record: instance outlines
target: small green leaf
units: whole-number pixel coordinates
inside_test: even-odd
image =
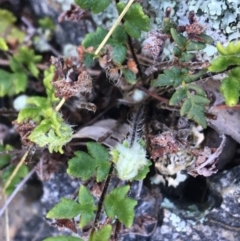
[[[34,77],[38,77],[39,71],[36,65],[32,62],[31,61],[28,65],[28,68],[31,73]]]
[[[186,50],[189,51],[196,51],[204,49],[206,46],[206,44],[198,42],[192,41],[188,42],[188,43],[186,47]]]
[[[124,20],[124,27],[127,33],[134,38],[139,38],[141,35],[141,31],[146,31],[146,32],[150,31],[150,20],[148,16],[144,14],[142,7],[139,3],[134,3],[134,5],[133,3],[126,14],[125,13]],[[126,5],[122,2],[120,2],[117,4],[117,8],[120,14],[122,12]]]
[[[19,112],[17,120],[18,123],[22,123],[25,120],[32,120],[38,123],[39,121],[40,123],[41,117],[40,115],[39,117],[40,110],[39,108],[33,107],[27,107],[23,109]]]
[[[210,44],[213,43],[214,39],[208,35],[203,33],[198,35],[198,36],[202,38],[206,44]]]
[[[159,74],[157,80],[153,80],[151,84],[154,87],[163,86],[167,86],[171,85],[175,87],[179,86],[181,84],[182,80],[182,75],[181,71],[184,69],[180,70],[178,67],[174,67],[168,70],[164,70],[164,74]]]
[[[97,168],[97,173],[96,178],[97,182],[100,182],[104,180],[107,176],[111,165],[109,161],[109,155],[105,148],[101,145],[99,143],[89,142],[87,144],[88,151],[91,156],[95,159],[95,168]]]
[[[163,33],[169,34],[170,35],[171,28],[177,29],[175,28],[177,28],[177,24],[173,22],[171,18],[164,18],[163,21]]]
[[[192,53],[187,53],[183,52],[179,58],[179,61],[182,62],[189,62],[193,59],[195,55]]]
[[[139,181],[145,179],[146,176],[149,172],[149,166],[153,164],[152,163],[151,161],[148,161],[146,165],[141,169],[140,169],[138,173],[133,179],[134,180]]]
[[[136,82],[136,76],[131,70],[127,69],[123,69],[123,71],[122,69],[123,75],[126,81],[130,84],[135,84]]]
[[[76,157],[70,159],[68,163],[68,167],[67,172],[68,174],[75,177],[80,178],[83,180],[86,180],[93,176],[95,171],[96,166],[96,162],[95,161],[91,156],[84,152],[78,151],[74,153]]]
[[[117,217],[126,227],[130,228],[133,222],[134,216],[134,208],[137,204],[137,201],[130,198],[126,196],[129,191],[130,187],[128,184],[127,186],[119,187],[112,190],[111,191],[106,197],[104,201],[104,208],[108,217],[113,218]]]
[[[43,240],[44,241],[84,241],[83,239],[71,236],[57,236],[55,237],[50,237]]]
[[[122,43],[122,44],[126,43],[127,39],[127,35],[123,27],[124,26],[118,25],[114,31],[112,35],[113,40],[114,40],[118,43]]]
[[[206,97],[206,94],[204,90],[199,86],[195,84],[188,84],[188,86],[187,84],[188,90],[192,90],[196,92],[197,95],[200,95]]]
[[[0,168],[4,167],[6,165],[10,162],[11,159],[11,155],[7,154],[6,155],[2,154],[0,156]],[[9,145],[8,148],[7,148],[0,144],[0,152],[7,151],[7,150],[11,150],[13,148],[9,148]]]
[[[201,104],[205,105],[210,103],[210,100],[203,96],[195,95],[194,94],[191,98],[193,102],[197,104]]]
[[[96,231],[95,230],[91,236],[90,235],[89,241],[109,241],[111,236],[112,228],[112,226],[110,225],[107,225],[103,226],[100,230]]]
[[[91,46],[95,48],[97,48],[102,41],[105,37],[107,35],[108,31],[100,27],[98,27],[95,32],[87,34],[84,39],[83,38],[82,45],[86,48],[91,47]]]
[[[26,90],[27,86],[27,82],[28,78],[26,74],[22,72],[17,72],[13,74],[13,81],[15,93],[17,94],[21,92],[24,92]]]
[[[118,44],[114,46],[113,51],[113,55],[112,53],[113,60],[115,63],[122,64],[126,57],[127,52],[127,48],[124,46],[120,44]]]
[[[187,44],[187,38],[182,35],[183,34],[178,33],[176,29],[172,28],[171,29],[171,35],[174,40],[174,41],[178,46],[181,49],[185,49],[185,48]]]
[[[48,16],[47,16],[45,17],[44,17],[38,20],[38,24],[39,24],[41,28],[46,29],[50,29],[48,30],[54,31],[55,27],[53,20]]]
[[[91,9],[93,13],[97,14],[98,13],[102,12],[103,11],[107,8],[110,3],[110,0],[96,0],[98,1],[94,0],[74,0],[76,4],[82,8],[83,9],[87,9],[85,10]]]
[[[221,84],[220,89],[220,90],[224,97],[225,101],[228,106],[234,106],[238,103],[240,92],[239,94],[240,88],[240,79],[239,81],[240,75],[240,67],[237,67],[229,71],[228,77],[224,78]]]
[[[208,69],[209,71],[214,72],[220,72],[225,70],[231,65],[240,65],[240,57],[232,55],[230,56],[220,56],[212,62]]]
[[[178,46],[174,46],[173,50],[173,54],[177,57],[179,57],[183,54],[181,50]],[[186,54],[186,53],[185,52],[185,54]]]
[[[65,198],[61,198],[61,201],[48,212],[46,216],[48,218],[64,219],[68,219],[76,217],[80,212],[80,205],[78,204],[74,201],[70,199]]]
[[[188,119],[192,119],[204,128],[208,127],[207,126],[207,124],[204,111],[205,111],[205,107],[202,105],[204,101],[204,104],[208,103],[209,103],[209,100],[205,98],[206,99],[199,97],[201,96],[195,97],[195,95],[191,95],[189,92],[188,97],[184,102],[180,110],[180,112],[181,116],[186,115]],[[202,103],[197,103],[200,102]],[[196,101],[198,102],[195,102]]]
[[[218,52],[222,55],[226,55],[224,56],[231,55],[236,55],[240,54],[240,41],[237,42],[230,42],[227,47],[223,47],[225,46],[221,45],[221,43],[217,43],[216,46],[218,50]]]
[[[17,185],[21,180],[22,179],[28,174],[28,168],[27,166],[23,164],[19,169],[15,176],[14,177],[11,181],[10,185],[8,187],[5,192],[6,192],[7,195],[10,195],[15,189]],[[2,179],[4,184],[6,183],[12,174],[16,167],[17,166],[10,165],[8,168],[4,169],[3,174],[2,172],[1,179]]]
[[[94,199],[92,195],[86,187],[82,185],[80,188],[79,193],[78,199],[80,206],[80,220],[79,227],[82,228],[84,227],[91,222],[94,216],[94,211],[96,210],[96,206],[94,204]]]
[[[0,50],[7,51],[8,49],[8,47],[6,41],[4,39],[0,37]]]
[[[186,88],[180,87],[182,88],[177,89],[175,93],[172,96],[169,102],[169,105],[175,105],[180,103],[183,99],[187,97],[187,92]]]

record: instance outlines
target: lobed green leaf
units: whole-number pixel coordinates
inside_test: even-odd
[[[126,14],[125,13],[124,20],[124,27],[126,31],[131,37],[135,38],[139,38],[141,35],[141,31],[146,31],[146,32],[150,31],[150,20],[148,16],[144,14],[142,7],[139,3],[134,3],[134,5],[133,3]],[[122,12],[126,5],[122,2],[120,2],[117,4],[117,8],[120,14]]]
[[[172,96],[169,102],[169,105],[175,105],[180,103],[183,99],[187,97],[187,89],[182,87],[178,89],[177,89],[175,93]]]
[[[94,0],[74,0],[76,4],[82,8],[83,9],[87,9],[85,10],[91,9],[93,13],[97,14],[98,13],[102,12],[103,11],[107,8],[110,3],[110,0],[96,0],[98,1]]]
[[[100,230],[96,231],[94,231],[91,235],[89,239],[89,241],[109,241],[111,236],[112,228],[112,226],[110,225],[107,225],[103,226]]]
[[[224,78],[221,84],[220,89],[220,90],[224,97],[225,101],[228,106],[234,106],[238,103],[240,92],[239,94],[240,88],[240,67],[238,67],[233,69],[229,72],[229,73],[228,77]]]
[[[91,46],[95,48],[97,48],[103,40],[107,34],[108,32],[108,31],[100,27],[97,27],[96,31],[92,33],[87,34],[84,39],[83,38],[82,45],[86,48],[91,47]]]
[[[111,191],[106,197],[104,201],[104,208],[108,217],[113,218],[117,217],[125,226],[129,228],[132,225],[134,217],[134,208],[137,204],[137,201],[130,198],[126,196],[129,191],[130,187],[128,184],[127,186],[119,187],[112,190]]]
[[[61,198],[61,201],[48,212],[46,216],[47,218],[64,219],[68,219],[76,217],[80,212],[80,205],[78,204],[74,201],[70,199],[65,198]]]
[[[95,205],[94,204],[94,199],[92,195],[86,187],[82,185],[80,188],[79,192],[78,199],[80,206],[80,220],[79,227],[82,228],[84,227],[91,222],[94,216],[94,211],[97,209]]]
[[[100,182],[104,180],[107,176],[111,165],[109,161],[109,155],[107,151],[101,144],[92,142],[88,142],[87,145],[88,151],[91,156],[95,159],[95,168],[97,168],[97,172],[96,177],[97,182]]]
[[[91,156],[84,152],[78,151],[74,153],[76,157],[71,158],[68,163],[68,166],[67,173],[72,176],[79,178],[83,180],[86,180],[93,176],[95,172],[96,167],[96,163],[94,159]]]
[[[222,56],[224,55],[220,56],[211,63],[211,64],[208,68],[209,71],[214,72],[220,72],[226,70],[229,66],[234,65],[240,65],[240,57],[234,55],[226,56]]]

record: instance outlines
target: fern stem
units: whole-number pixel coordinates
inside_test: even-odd
[[[33,146],[30,146],[23,156],[18,164],[15,168],[11,175],[8,179],[3,189],[3,192],[5,192],[7,188],[8,188],[11,183],[13,179],[16,175],[20,168],[22,166],[28,155],[28,154],[30,151],[32,147]]]
[[[108,33],[103,40],[95,52],[95,55],[98,55],[100,51],[106,43],[112,34],[113,32],[121,21],[124,16],[134,1],[135,0],[130,0],[127,4],[118,18],[115,22],[113,26],[111,28]]]
[[[56,107],[55,110],[57,113],[65,102],[67,100],[64,98],[62,98],[62,99]]]

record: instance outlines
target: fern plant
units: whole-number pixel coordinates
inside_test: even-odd
[[[240,94],[240,41],[239,41],[235,43],[231,42],[225,47],[219,43],[216,46],[218,51],[220,55],[212,62],[208,69],[209,71],[214,72],[221,72],[225,71],[230,67],[231,69],[227,71],[227,77],[225,77],[222,81],[220,88],[220,90],[224,97],[225,101],[228,106],[234,106],[238,103]]]
[[[117,9],[120,15],[113,27],[109,31],[99,26],[94,32],[86,35],[82,43],[77,49],[79,60],[79,66],[75,66],[70,59],[51,58],[52,66],[45,73],[43,82],[46,89],[46,97],[32,96],[27,101],[28,105],[25,109],[21,110],[15,123],[18,127],[22,139],[40,147],[47,147],[50,153],[55,152],[64,153],[63,147],[71,140],[73,132],[71,125],[67,123],[58,111],[66,99],[83,92],[89,93],[92,86],[91,78],[88,70],[97,60],[108,78],[115,81],[116,87],[122,79],[132,88],[136,87],[137,82],[148,83],[142,74],[138,63],[128,57],[128,49],[131,44],[131,38],[140,38],[142,30],[146,32],[150,30],[150,19],[144,12],[141,5],[131,0],[126,4],[122,2],[117,3]],[[67,173],[71,176],[78,178],[83,182],[93,178],[96,183],[104,182],[104,188],[99,198],[94,197],[86,185],[80,185],[77,198],[64,198],[47,213],[47,218],[79,220],[78,226],[81,230],[90,226],[88,241],[108,241],[112,234],[117,223],[121,222],[127,228],[132,226],[134,219],[134,209],[137,204],[136,200],[128,197],[132,181],[142,181],[149,171],[150,162],[146,157],[146,148],[144,143],[136,133],[138,128],[135,127],[132,134],[134,137],[119,143],[109,151],[99,143],[87,142],[87,153],[82,151],[76,151],[73,158],[68,161]],[[205,108],[210,102],[202,88],[193,83],[203,76],[207,71],[206,65],[194,72],[188,64],[194,57],[195,51],[203,50],[212,40],[210,36],[205,35],[203,27],[190,16],[190,25],[180,28],[167,16],[164,20],[163,32],[164,38],[157,42],[162,44],[167,37],[175,43],[173,54],[175,58],[175,65],[171,68],[161,70],[156,79],[151,80],[150,87],[174,87],[175,91],[169,101],[169,105],[180,106],[180,114],[188,117],[204,127],[208,126],[205,115]],[[40,58],[23,46],[13,57],[10,62],[12,71],[19,72],[21,65],[36,78],[39,74],[36,65]],[[98,13],[104,10],[110,4],[110,0],[89,1],[75,0],[76,4],[83,9],[91,9],[93,13]],[[222,88],[225,92],[229,92],[228,85],[237,86],[235,77],[240,71],[236,68],[230,73],[231,84],[228,80]],[[63,240],[76,241],[82,241],[81,237],[64,236],[46,238],[45,241]],[[220,64],[213,62],[209,70],[218,71],[216,66],[229,66],[225,58]],[[110,189],[111,177],[119,180],[121,186]],[[225,54],[234,64],[238,63],[235,57],[239,54],[238,51],[231,54],[231,58]],[[0,39],[0,49],[7,51],[7,45],[4,39]],[[218,46],[222,53],[233,53],[232,47],[225,51]],[[1,87],[2,94],[7,94],[7,87]],[[103,220],[98,220],[103,212]],[[133,51],[131,57],[137,57]],[[88,108],[95,111],[95,106]],[[163,46],[158,46],[159,51]],[[22,130],[28,129],[27,133]]]
[[[213,41],[210,37],[200,32],[197,37],[202,39],[200,43],[197,39],[194,41],[185,36],[179,32],[174,28],[172,28],[173,24],[168,23],[172,20],[165,19],[164,24],[165,24],[164,29],[167,34],[169,32],[171,37],[176,45],[173,50],[173,53],[180,63],[176,64],[180,66],[175,66],[168,70],[164,70],[162,74],[158,75],[157,79],[151,82],[152,87],[173,86],[176,90],[169,101],[169,105],[178,105],[181,103],[180,113],[182,117],[186,115],[188,119],[192,119],[199,124],[205,128],[206,128],[207,124],[205,114],[205,105],[208,105],[210,102],[206,95],[205,91],[202,88],[195,84],[193,82],[199,79],[207,72],[206,68],[201,69],[197,72],[193,72],[189,67],[181,67],[181,62],[182,63],[187,62],[192,60],[194,56],[194,51],[198,51],[203,49],[206,47],[206,43]]]

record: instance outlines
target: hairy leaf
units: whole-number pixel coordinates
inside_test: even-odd
[[[150,20],[148,16],[144,14],[142,7],[139,3],[136,3],[132,4],[128,11],[125,15],[124,18],[124,27],[127,33],[134,38],[139,38],[141,35],[141,31],[149,31],[150,29]],[[121,13],[125,7],[126,6],[123,2],[119,2],[117,5],[118,11]]]
[[[42,121],[40,123],[32,132],[29,136],[29,140],[35,143],[41,147],[47,146],[51,154],[54,150],[54,152],[58,152],[63,153],[63,146],[71,140],[73,132],[71,127],[65,123],[63,119],[59,116],[58,117],[58,118],[54,120],[54,114],[51,119],[45,119]]]
[[[119,187],[112,190],[111,191],[106,197],[104,201],[104,208],[108,217],[113,218],[117,217],[125,226],[129,228],[132,225],[134,217],[134,208],[137,204],[137,201],[130,198],[126,196],[130,188],[129,184],[128,186]]]
[[[93,13],[97,14],[98,13],[102,12],[103,11],[107,8],[110,3],[110,0],[96,0],[98,1],[94,0],[74,0],[76,4],[82,8],[83,9],[87,9],[85,10],[91,9]]]
[[[104,226],[99,230],[94,232],[92,232],[94,233],[90,236],[89,241],[109,241],[111,234],[112,230],[112,226],[110,225],[106,225]]]
[[[68,219],[76,217],[80,212],[80,205],[78,204],[74,201],[70,199],[65,198],[61,198],[61,201],[48,212],[46,216],[48,218],[64,219]]]
[[[38,123],[39,122],[41,121],[41,116],[39,114],[41,110],[39,108],[35,107],[27,107],[23,109],[19,112],[17,120],[18,123],[22,123],[25,120],[32,120]]]
[[[50,237],[43,240],[44,241],[84,241],[83,239],[71,236],[57,236],[55,237]]]

